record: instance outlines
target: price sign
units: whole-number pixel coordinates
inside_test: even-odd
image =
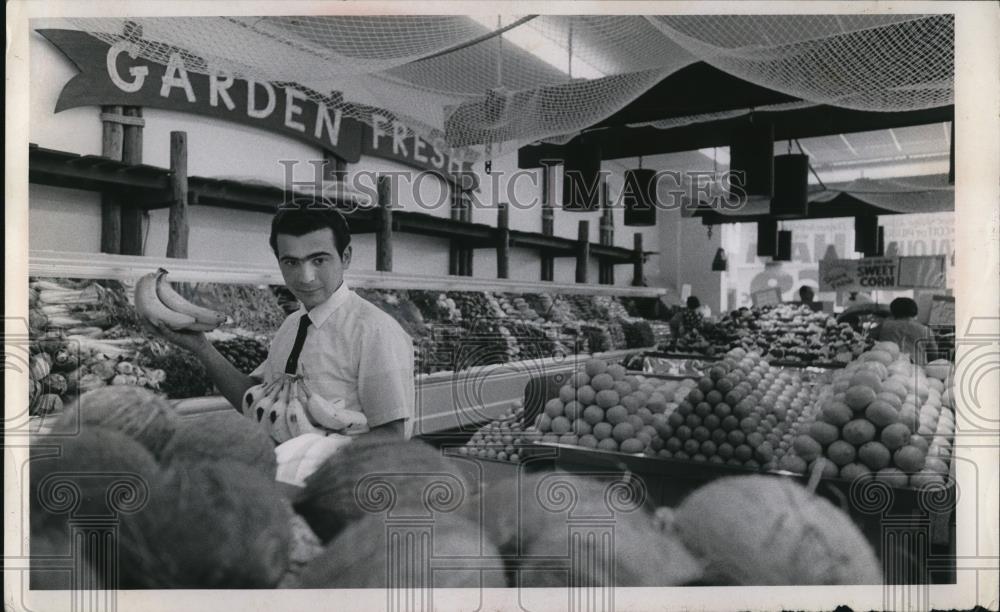
[[[933,326],[942,326],[953,327],[955,324],[955,298],[951,296],[934,295],[932,300],[928,320],[928,325]]]
[[[752,303],[754,307],[777,305],[782,303],[782,297],[780,288],[776,287],[772,287],[755,292],[751,294]]]

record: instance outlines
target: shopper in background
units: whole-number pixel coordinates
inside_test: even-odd
[[[814,292],[812,288],[808,285],[804,285],[799,288],[800,304],[811,306],[814,300]]]
[[[311,391],[332,402],[343,400],[343,408],[363,413],[367,420],[367,427],[350,433],[373,431],[408,438],[415,402],[412,339],[392,317],[348,288],[343,276],[351,261],[350,231],[346,219],[325,200],[318,206],[313,198],[304,198],[282,207],[272,220],[270,243],[287,288],[302,306],[287,317],[272,340],[267,359],[249,376],[242,373],[223,357],[202,332],[179,332],[157,328],[157,332],[176,344],[191,351],[204,365],[213,382],[236,409],[240,410],[243,396],[249,388],[261,382],[269,383],[287,372],[301,374]]]
[[[915,301],[910,298],[901,297],[893,300],[890,304],[891,317],[885,320],[873,329],[871,336],[875,341],[891,341],[899,345],[902,352],[910,354],[912,360],[916,363],[922,365],[927,363],[927,353],[937,353],[933,333],[929,327],[915,320],[918,313],[918,307]]]
[[[690,331],[700,329],[704,320],[704,316],[700,310],[701,306],[700,300],[694,296],[689,296],[686,301],[686,308],[676,313],[669,322],[671,330],[675,337],[679,337]]]

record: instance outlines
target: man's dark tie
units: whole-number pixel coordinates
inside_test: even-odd
[[[306,313],[300,319],[298,330],[293,347],[286,363],[285,372],[288,374],[295,374],[297,369],[299,357],[307,334],[307,329],[312,322]]]

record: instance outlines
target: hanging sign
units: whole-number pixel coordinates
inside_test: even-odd
[[[118,105],[157,108],[202,115],[234,122],[292,137],[330,152],[349,163],[357,163],[362,154],[388,159],[450,179],[460,172],[472,177],[472,163],[463,161],[443,140],[431,143],[415,135],[391,113],[377,108],[347,105],[336,94],[324,96],[300,85],[241,79],[210,69],[207,75],[186,70],[181,50],[150,41],[106,43],[84,32],[59,29],[39,29],[39,33],[66,55],[81,72],[63,86],[54,112],[82,106]],[[142,58],[138,52],[139,45],[156,45],[171,52],[165,65]],[[371,125],[354,118],[368,116]]]
[[[844,259],[833,259],[821,260],[819,264],[819,291],[864,291],[915,288],[945,288],[945,256],[931,257],[876,257],[850,260]]]

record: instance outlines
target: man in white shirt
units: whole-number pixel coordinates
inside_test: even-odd
[[[262,381],[266,383],[286,373],[303,374],[310,390],[331,401],[344,400],[344,408],[364,413],[368,423],[367,430],[404,438],[410,435],[414,410],[413,348],[411,338],[393,318],[349,289],[342,276],[351,262],[350,232],[346,220],[338,211],[329,207],[311,207],[312,201],[294,203],[279,210],[272,221],[270,245],[277,258],[286,285],[303,307],[288,316],[273,338],[267,359],[249,376],[239,371],[220,354],[202,333],[159,330],[166,338],[194,353],[205,366],[210,377],[230,403],[239,411],[246,390]]]

